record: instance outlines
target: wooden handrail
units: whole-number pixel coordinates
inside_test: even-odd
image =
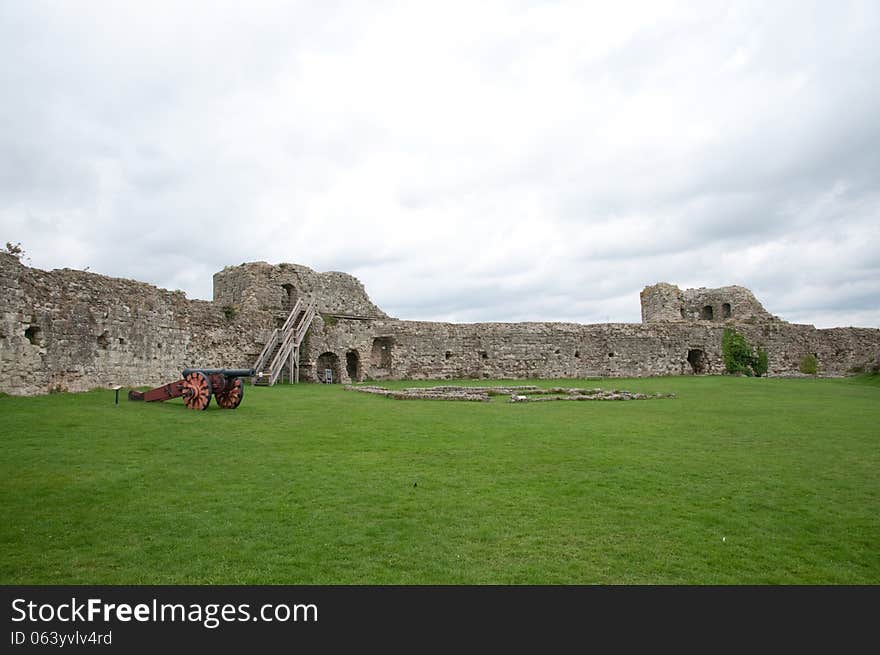
[[[270,372],[269,386],[275,385],[283,369],[285,362],[293,349],[300,346],[311,323],[316,313],[316,304],[313,300],[304,310],[302,301],[298,300],[294,308],[285,323],[281,331],[280,338],[281,344],[276,351],[269,368]]]
[[[294,306],[294,307],[289,314],[284,324],[281,329],[282,334],[286,332],[294,318],[298,313],[302,305],[302,300],[298,298]]]
[[[276,328],[264,346],[254,366],[255,373],[258,375],[262,372],[268,358],[277,343],[278,337],[278,329]]]

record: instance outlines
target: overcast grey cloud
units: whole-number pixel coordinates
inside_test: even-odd
[[[210,298],[212,272],[243,261],[298,262],[320,270],[342,270],[359,276],[378,305],[398,318],[465,321],[495,320],[639,321],[638,291],[662,279],[684,286],[750,286],[773,314],[822,326],[880,326],[880,44],[880,4],[873,2],[205,2],[0,2],[0,240],[21,241],[35,266],[81,268],[185,290],[190,297]]]

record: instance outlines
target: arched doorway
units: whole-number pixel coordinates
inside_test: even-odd
[[[708,368],[708,362],[703,350],[699,349],[690,349],[688,352],[687,360],[691,367],[694,374],[702,374],[707,372]]]
[[[370,363],[373,368],[388,370],[392,367],[392,350],[394,342],[393,338],[389,337],[378,337],[373,340],[371,352]]]
[[[289,312],[293,309],[297,299],[297,293],[294,285],[288,283],[281,285],[284,292],[282,299],[282,306],[284,311]]]
[[[346,354],[346,371],[351,381],[356,382],[360,381],[361,375],[359,356],[358,350],[351,349]]]
[[[334,352],[325,352],[318,357],[316,363],[316,374],[319,382],[326,383],[340,383],[340,377],[339,357]]]

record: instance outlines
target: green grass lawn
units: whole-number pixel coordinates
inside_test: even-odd
[[[674,377],[627,380],[536,382],[546,386],[566,385],[677,393],[676,399],[617,402],[478,403],[392,400],[321,384],[248,389],[239,410],[189,411],[178,401],[150,404],[113,400],[112,390],[27,398],[0,397],[0,584],[371,584],[670,583],[725,584],[880,583],[880,383],[863,380]]]

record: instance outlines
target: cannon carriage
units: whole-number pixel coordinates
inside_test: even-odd
[[[187,408],[198,410],[204,410],[209,406],[212,394],[221,409],[237,409],[243,397],[244,387],[242,377],[253,377],[256,372],[252,369],[203,369],[187,368],[182,371],[181,379],[144,392],[133,390],[129,391],[129,400],[152,402],[162,401],[182,397]]]

